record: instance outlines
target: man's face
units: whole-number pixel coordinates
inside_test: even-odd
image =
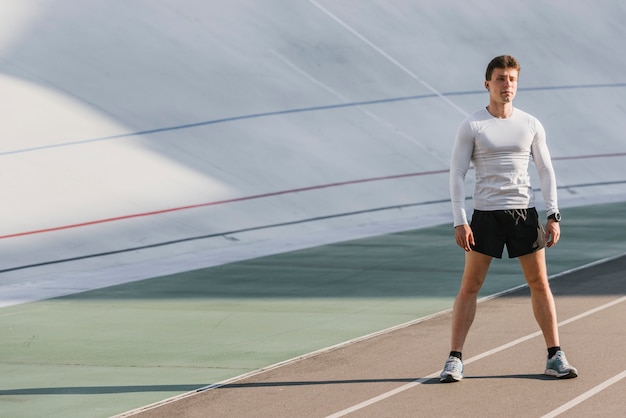
[[[513,68],[495,68],[491,76],[491,80],[485,82],[485,86],[489,92],[491,100],[500,103],[511,103],[516,94],[517,89],[518,71]]]

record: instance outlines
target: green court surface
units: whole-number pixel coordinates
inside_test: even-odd
[[[59,298],[0,309],[0,417],[104,417],[113,415],[308,353],[448,309],[452,305],[462,270],[463,253],[454,243],[451,225],[435,227],[340,243],[101,289]],[[623,223],[626,202],[563,210],[562,239],[556,247],[548,250],[548,267],[551,275],[626,252]],[[503,259],[495,260],[481,295],[490,295],[524,283],[516,260]]]

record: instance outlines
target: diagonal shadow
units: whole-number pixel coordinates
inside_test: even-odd
[[[207,383],[175,385],[146,385],[124,386],[93,386],[59,387],[25,388],[0,390],[0,396],[35,395],[86,395],[109,394],[141,392],[179,392],[202,391],[213,389],[259,388],[266,387],[277,387],[322,385],[345,384],[359,384],[393,382],[402,383],[413,382],[419,378],[399,378],[397,379],[366,379],[315,381],[271,382],[236,383],[221,385],[217,384],[213,385],[205,385]]]
[[[357,384],[380,383],[409,383],[421,379],[419,378],[390,378],[388,379],[358,379],[336,380],[304,381],[300,381],[286,382],[282,381],[272,382],[261,382],[239,383],[226,384],[214,387],[218,389],[256,388],[269,387],[281,387],[304,386],[327,385]]]
[[[24,388],[0,390],[0,396],[19,395],[85,395],[112,394],[142,392],[186,392],[196,390],[205,386],[205,383],[197,384],[165,385],[104,386],[87,386],[65,387]]]
[[[553,377],[544,375],[545,374],[512,374],[508,375],[495,375],[473,376],[465,376],[463,380],[488,379],[519,379],[542,380],[557,380]],[[440,384],[438,377],[429,380],[421,383],[425,385],[434,384]]]
[[[509,375],[495,375],[473,376],[466,376],[465,379],[519,379],[542,380],[558,380],[553,377],[542,374],[513,374]]]
[[[419,381],[424,385],[439,384],[439,378],[421,378],[413,377],[410,378],[351,379],[337,380],[303,381],[252,382],[248,383],[234,383],[222,385],[191,384],[173,385],[146,385],[124,386],[97,386],[89,387],[85,386],[67,387],[25,388],[0,390],[0,396],[35,395],[86,395],[109,394],[141,392],[178,392],[201,391],[213,389],[239,389],[252,388],[330,385],[365,384],[378,383],[408,383]],[[464,380],[481,379],[521,379],[544,380],[554,380],[554,378],[540,374],[512,374],[505,375],[466,376]]]
[[[424,385],[437,384],[441,384],[438,377],[425,378],[412,377],[414,378],[401,378],[361,379],[339,380],[303,381],[298,381],[286,382],[282,381],[272,382],[260,382],[238,383],[210,386],[205,389],[227,389],[250,388],[277,387],[305,386],[314,385],[330,385],[353,384],[384,383],[410,383],[418,381]],[[541,374],[512,374],[510,375],[465,376],[465,379],[521,379],[544,380],[556,380],[552,377]]]

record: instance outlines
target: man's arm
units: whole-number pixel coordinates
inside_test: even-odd
[[[467,252],[471,252],[471,246],[474,246],[475,244],[473,233],[469,225],[464,223],[463,225],[459,225],[455,227],[455,239],[458,246],[462,248]]]
[[[546,212],[547,216],[558,212],[557,188],[555,172],[552,163],[551,158],[547,144],[545,129],[540,122],[536,119],[536,133],[532,148],[533,159],[540,179],[541,185],[542,193],[546,207]],[[555,245],[560,238],[560,224],[556,220],[548,219],[546,226],[546,242],[547,247],[551,247]]]
[[[536,120],[536,129],[535,138],[532,145],[532,155],[540,180],[542,193],[546,207],[546,213],[548,216],[554,213],[558,212],[557,189],[556,178],[549,151],[547,144],[545,130],[540,122]]]
[[[455,227],[461,225],[468,224],[465,206],[465,178],[469,168],[474,146],[474,136],[472,131],[470,122],[466,119],[458,128],[452,152],[449,179],[449,186]]]
[[[467,252],[471,251],[471,246],[475,245],[473,234],[468,222],[465,207],[465,178],[469,168],[474,146],[474,136],[471,129],[471,124],[466,120],[458,128],[452,153],[449,180],[449,184],[455,228],[455,239],[457,244]]]
[[[548,219],[546,226],[546,246],[551,247],[555,245],[559,241],[560,237],[560,223],[552,219]]]

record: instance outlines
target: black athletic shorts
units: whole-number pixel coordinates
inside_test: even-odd
[[[545,232],[539,220],[538,214],[535,208],[523,209],[485,211],[475,210],[470,225],[474,236],[475,244],[472,249],[483,254],[502,259],[503,250],[506,245],[509,258],[515,258],[535,252],[545,247]]]

